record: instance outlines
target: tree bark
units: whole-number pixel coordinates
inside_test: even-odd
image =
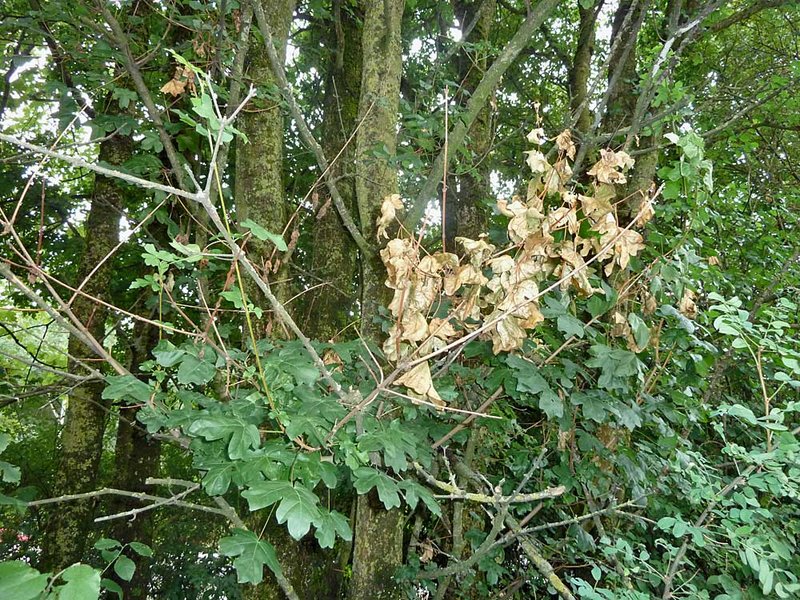
[[[368,242],[376,243],[377,220],[383,198],[398,192],[397,172],[388,159],[395,154],[397,117],[399,105],[402,64],[401,26],[405,0],[365,0],[362,43],[363,65],[359,106],[359,120],[363,121],[357,137],[356,156],[356,196],[361,229]],[[403,560],[403,514],[399,509],[387,510],[369,495],[359,495],[356,500],[354,531],[353,572],[349,592],[351,600],[402,598],[402,592],[392,576]],[[384,283],[386,273],[378,255],[362,259],[361,284],[361,333],[367,340],[379,341],[382,327],[376,322],[381,307],[388,305],[388,289]],[[376,150],[387,152],[389,156],[376,155]]]
[[[333,23],[324,23],[332,33],[328,35],[329,46],[336,49],[330,54],[323,111],[322,136],[324,153],[332,162],[331,175],[338,180],[339,193],[351,215],[357,211],[354,171],[355,142],[345,145],[357,126],[362,64],[360,10],[346,6],[344,0],[334,0]],[[357,246],[345,228],[336,210],[327,197],[320,200],[313,231],[313,244],[311,250],[311,271],[314,278],[311,284],[320,286],[306,292],[305,316],[305,330],[312,338],[324,340],[334,339],[352,320],[356,307],[359,266]],[[332,161],[342,151],[339,160]]]
[[[138,423],[137,418],[141,406],[119,406],[119,418],[115,450],[115,474],[113,487],[142,493],[150,489],[144,483],[148,477],[158,477],[162,443],[148,435],[143,425]],[[133,541],[151,545],[153,540],[153,513],[149,511],[130,519],[115,520],[109,536],[124,545]],[[146,380],[147,376],[141,372],[141,364],[150,359],[151,353],[159,340],[159,330],[154,326],[138,320],[134,327],[130,367],[131,373]],[[125,598],[131,600],[147,600],[150,580],[150,559],[127,550],[126,554],[136,563],[136,570],[131,581],[116,580],[124,592]],[[119,498],[110,503],[112,512],[119,512],[141,507],[144,503],[128,498]]]
[[[260,44],[251,44],[245,78],[259,89],[259,95],[243,113],[239,120],[240,129],[247,136],[249,144],[237,139],[234,194],[238,221],[251,219],[268,230],[278,234],[282,233],[288,218],[283,175],[284,117],[277,96],[266,93],[276,82],[266,54]],[[268,280],[274,281],[273,290],[280,300],[288,299],[290,287],[285,282],[289,276],[286,265],[275,265],[280,258],[271,242],[250,238],[247,244],[247,251],[253,263]],[[272,32],[276,49],[281,61],[285,61],[287,43],[296,0],[256,0],[260,2]],[[266,307],[266,302],[254,284],[245,283],[245,293],[258,306]]]
[[[446,250],[450,252],[457,251],[455,237],[476,238],[488,228],[488,212],[484,202],[492,196],[489,178],[489,163],[486,159],[492,143],[493,128],[491,107],[488,102],[480,111],[470,127],[467,148],[474,164],[454,179],[453,193],[443,196],[443,206]],[[496,5],[494,0],[472,1],[466,2],[455,2],[455,10],[463,31],[477,17],[473,30],[467,37],[467,42],[482,44],[484,48],[474,55],[463,52],[458,57],[458,79],[461,83],[465,98],[470,98],[483,78],[488,67],[488,58],[485,46],[488,42],[494,20]]]
[[[56,496],[87,492],[96,487],[109,404],[102,396],[104,382],[94,381],[76,388],[69,396],[61,442],[61,455],[54,490]],[[81,258],[78,279],[79,284],[118,243],[120,211],[123,193],[118,181],[97,175],[85,230],[85,248]],[[41,563],[43,570],[56,571],[82,559],[92,526],[94,504],[91,500],[61,504],[56,513],[51,515],[43,542],[43,552]],[[95,339],[103,341],[108,310],[79,294],[72,305],[73,314],[84,324]],[[115,136],[100,144],[99,161],[119,166],[128,159],[131,153],[131,141],[129,137]],[[82,289],[86,294],[102,299],[107,298],[112,271],[110,261],[106,261],[93,275]],[[95,353],[76,338],[70,337],[67,348],[70,356],[92,363]],[[70,372],[78,373],[83,369],[71,360]]]
[[[590,132],[592,120],[588,99],[588,83],[591,72],[591,61],[594,49],[597,14],[597,7],[584,8],[579,2],[579,26],[577,43],[569,74],[570,107],[577,132],[584,135]]]
[[[395,154],[397,117],[400,93],[400,78],[402,67],[401,25],[404,0],[366,0],[362,42],[363,66],[358,120],[362,123],[357,137],[356,156],[356,196],[362,233],[368,242],[375,243],[377,228],[376,223],[384,197],[398,192],[397,172],[387,159]],[[373,322],[381,307],[388,304],[388,288],[384,285],[385,270],[378,254],[362,260],[361,319],[361,330],[365,337],[375,339],[381,334],[380,326]],[[376,152],[388,152],[389,157],[376,156]]]

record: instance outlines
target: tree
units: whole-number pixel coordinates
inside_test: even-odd
[[[797,126],[792,93],[798,76],[797,7],[782,1],[461,2],[383,1],[38,3],[15,0],[1,12],[6,76],[2,96],[2,287],[0,442],[4,515],[0,594],[124,592],[128,597],[455,598],[556,596],[563,598],[790,597],[799,591],[796,537],[798,347]],[[35,408],[54,406],[46,421]]]

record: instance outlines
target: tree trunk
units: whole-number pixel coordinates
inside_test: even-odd
[[[102,396],[104,382],[94,381],[76,388],[69,396],[64,427],[61,437],[61,457],[54,487],[56,496],[87,492],[96,487],[109,404]],[[117,181],[98,175],[95,180],[93,196],[85,228],[85,249],[81,258],[78,279],[79,284],[118,243],[122,192]],[[43,542],[43,555],[41,561],[43,570],[56,571],[82,559],[91,528],[95,502],[89,500],[60,504],[51,516]],[[86,297],[78,295],[72,306],[74,314],[97,340],[104,340],[107,310]],[[121,165],[131,155],[131,141],[129,137],[115,136],[100,144],[99,160],[113,165]],[[111,263],[107,260],[92,276],[83,288],[84,293],[100,299],[107,298],[111,274]],[[94,352],[73,336],[69,338],[68,347],[69,356],[92,362],[96,357]],[[70,359],[70,372],[80,373],[82,368]]]
[[[285,199],[283,175],[284,119],[278,96],[267,91],[276,83],[267,55],[259,44],[251,44],[246,78],[259,89],[259,94],[244,111],[239,120],[240,130],[249,138],[249,144],[237,139],[234,195],[238,221],[251,219],[268,230],[280,234],[287,223],[288,213]],[[285,283],[288,277],[286,266],[276,264],[281,258],[272,242],[250,238],[247,244],[248,255],[264,277],[274,282],[273,290],[282,301],[289,297],[289,286]],[[296,0],[260,0],[271,30],[280,60],[285,60],[287,43]],[[248,282],[244,291],[255,304],[266,309],[267,305],[254,283]]]
[[[158,476],[161,447],[161,442],[148,435],[143,425],[138,423],[137,418],[140,406],[119,406],[119,420],[116,439],[114,487],[131,491],[142,492],[152,489],[145,485],[146,478]],[[132,518],[115,520],[109,536],[123,544],[133,541],[151,545],[153,538],[153,512],[149,511]],[[130,368],[131,373],[146,380],[147,376],[142,373],[140,367],[143,362],[149,360],[151,352],[159,340],[159,330],[154,326],[138,320],[134,327]],[[116,580],[123,590],[127,600],[147,600],[150,576],[150,560],[133,552],[125,552],[137,565],[132,581]],[[110,504],[112,512],[119,512],[140,507],[146,504],[129,498],[115,498]]]
[[[592,118],[588,98],[588,83],[591,72],[591,61],[594,49],[597,14],[597,9],[594,5],[589,8],[585,8],[579,3],[579,27],[577,44],[569,74],[570,107],[575,124],[575,128],[579,134],[584,135],[590,132]]]
[[[311,263],[312,285],[321,285],[306,293],[305,331],[314,339],[331,340],[352,321],[355,310],[359,264],[356,245],[344,227],[336,210],[326,198],[321,200],[314,225]],[[334,0],[332,25],[329,46],[336,49],[332,53],[327,77],[322,128],[323,150],[331,161],[340,153],[357,125],[361,78],[361,17],[356,8],[347,8],[342,0]],[[351,141],[331,168],[331,177],[340,178],[337,185],[344,204],[351,214],[357,213],[354,171],[355,142]]]
[[[382,149],[393,157],[396,147],[396,132],[402,62],[401,28],[404,0],[366,0],[362,41],[363,67],[358,119],[363,120],[357,139],[356,158],[356,195],[362,232],[368,241],[376,240],[376,223],[384,197],[398,192],[397,172],[385,156],[376,156],[375,149]],[[403,513],[397,509],[388,511],[369,495],[357,496],[354,532],[353,573],[349,593],[352,600],[402,598],[402,593],[392,576],[403,560]],[[361,292],[361,331],[366,339],[378,341],[382,330],[376,321],[380,308],[388,304],[388,289],[384,284],[386,272],[377,254],[362,259]]]
[[[466,145],[473,164],[453,180],[456,185],[443,201],[444,222],[447,252],[459,251],[455,244],[455,237],[476,238],[488,228],[488,215],[486,201],[492,197],[489,175],[489,164],[486,158],[491,146],[493,129],[491,103],[487,103],[481,110],[469,130],[469,137]],[[496,4],[494,0],[487,0],[482,2],[473,1],[456,4],[455,9],[463,30],[471,24],[480,10],[478,19],[466,42],[487,45],[494,19]],[[483,50],[477,56],[463,51],[458,58],[458,79],[462,84],[465,95],[464,104],[473,93],[482,79],[488,67],[487,51]]]
[[[356,158],[356,195],[362,232],[368,241],[376,241],[376,223],[384,197],[398,192],[397,172],[384,155],[376,156],[375,151],[387,151],[390,156],[395,155],[397,117],[400,93],[400,77],[402,69],[402,49],[400,33],[404,0],[366,0],[362,43],[363,67],[359,108],[359,122],[363,121],[357,137]],[[372,258],[365,257],[362,261],[361,318],[361,331],[366,337],[376,339],[382,330],[373,320],[379,313],[379,308],[388,304],[388,289],[385,285],[385,268],[376,252]]]

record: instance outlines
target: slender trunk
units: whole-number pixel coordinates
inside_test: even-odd
[[[454,179],[451,193],[442,197],[446,248],[450,252],[456,251],[455,237],[466,237],[474,239],[488,228],[488,211],[486,202],[492,195],[489,177],[490,170],[487,158],[492,142],[493,128],[491,103],[487,103],[478,114],[469,131],[469,136],[466,146],[473,164]],[[467,39],[467,43],[477,43],[479,48],[485,48],[490,36],[497,3],[493,0],[456,3],[455,10],[463,31],[478,17],[474,27]],[[464,91],[465,100],[472,96],[488,67],[488,51],[484,49],[476,52],[462,52],[458,59],[458,79]]]
[[[648,0],[621,0],[615,13],[612,28],[612,52],[608,75],[610,90],[609,99],[603,121],[603,131],[613,133],[630,124],[635,110],[639,77],[636,69],[637,45],[638,36]]]
[[[147,434],[145,427],[136,420],[141,406],[119,406],[119,421],[116,438],[114,487],[137,492],[147,491],[146,478],[158,476],[161,449],[161,443]],[[110,536],[124,545],[132,541],[150,545],[153,540],[153,513],[149,511],[132,518],[114,521]],[[134,325],[130,369],[131,373],[146,379],[146,375],[141,372],[141,364],[149,359],[152,350],[159,341],[158,329],[150,324],[139,321]],[[147,600],[150,576],[150,560],[133,553],[127,553],[137,564],[133,579],[129,582],[116,579],[128,600]],[[134,509],[147,504],[128,498],[117,498],[110,504],[113,513]]]
[[[344,177],[337,184],[343,201],[352,215],[356,213],[354,169],[355,145],[352,141],[344,147],[357,125],[361,78],[361,17],[354,8],[349,10],[342,0],[334,0],[333,23],[330,46],[336,49],[331,55],[326,85],[322,128],[323,150],[330,159],[342,153],[331,168],[331,175],[336,178]],[[356,306],[356,294],[359,262],[356,245],[344,227],[336,211],[326,197],[320,200],[314,227],[311,260],[312,285],[319,285],[306,294],[305,331],[313,338],[325,340],[334,338],[352,321]]]
[[[276,83],[266,53],[256,44],[252,44],[245,77],[259,89],[259,95],[243,113],[239,121],[240,130],[249,138],[249,144],[237,140],[234,196],[238,221],[250,219],[274,233],[282,233],[288,218],[283,178],[284,117],[277,97],[268,91]],[[281,300],[289,297],[289,286],[285,284],[289,274],[286,265],[280,263],[282,258],[272,243],[251,238],[247,243],[248,254],[255,265],[260,268],[263,276],[274,283],[274,291]],[[271,29],[278,54],[283,62],[286,55],[286,48],[296,0],[260,0]],[[266,303],[254,284],[245,284],[247,294],[257,306],[265,307]]]
[[[577,44],[569,74],[570,107],[577,132],[584,135],[590,131],[592,119],[588,99],[588,83],[591,72],[591,61],[594,49],[597,14],[596,6],[585,8],[579,3],[579,27]]]
[[[103,382],[94,381],[76,388],[69,396],[64,427],[61,437],[61,455],[54,488],[56,496],[86,492],[95,488],[97,479],[109,406],[108,402],[102,398]],[[119,237],[119,225],[122,191],[116,180],[97,175],[85,230],[85,247],[80,263],[78,282],[82,281],[117,244]],[[52,516],[48,524],[41,563],[44,569],[54,571],[81,560],[91,531],[94,503],[90,500],[62,504]],[[78,296],[71,307],[75,316],[82,321],[93,336],[99,340],[104,339],[107,310],[83,296]],[[103,142],[100,147],[99,160],[112,165],[122,164],[131,154],[131,141],[129,137],[116,136]],[[101,299],[108,298],[112,264],[108,260],[96,271],[83,288],[86,294]],[[92,362],[96,357],[93,351],[71,336],[67,345],[70,356]],[[71,360],[70,371],[77,374],[82,368]]]
[[[359,109],[359,117],[363,122],[358,134],[356,152],[356,196],[362,232],[368,241],[376,241],[376,222],[384,197],[398,192],[397,172],[385,156],[376,156],[375,149],[384,149],[391,156],[395,154],[402,62],[401,26],[405,0],[366,0],[362,41],[363,63]],[[403,514],[399,509],[386,511],[372,494],[357,496],[355,514],[353,568],[349,597],[355,600],[366,599],[401,598],[402,593],[392,576],[403,560]],[[361,331],[365,338],[377,341],[381,334],[380,324],[376,322],[380,308],[388,304],[388,288],[384,285],[385,269],[377,255],[362,260],[361,293]]]

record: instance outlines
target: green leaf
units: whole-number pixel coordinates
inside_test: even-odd
[[[168,368],[176,365],[186,353],[184,350],[178,348],[173,344],[167,340],[162,340],[152,352],[156,360],[159,365]]]
[[[250,449],[257,449],[260,445],[260,436],[257,426],[233,417],[208,415],[197,419],[191,423],[187,429],[187,433],[194,436],[200,436],[209,441],[226,439],[230,436],[228,447],[228,456],[233,460],[238,460],[246,457]]]
[[[607,389],[614,389],[624,383],[625,378],[638,374],[640,364],[635,353],[618,348],[614,348],[601,344],[596,344],[589,349],[594,358],[585,361],[587,366],[601,369],[601,374],[598,380],[600,386]]]
[[[203,478],[202,483],[204,491],[211,496],[217,496],[225,494],[229,488],[231,483],[231,477],[234,466],[230,463],[225,463],[213,467],[209,469]]]
[[[59,600],[93,600],[99,597],[101,585],[101,576],[99,571],[87,565],[81,564],[74,564],[66,569],[61,575],[61,579],[67,583],[57,588],[59,595]]]
[[[516,390],[521,393],[529,393],[535,395],[539,395],[538,406],[549,418],[561,418],[564,413],[564,407],[561,398],[551,389],[550,385],[540,373],[537,366],[515,355],[509,355],[506,359],[506,364],[513,369],[514,375],[517,381]]]
[[[0,563],[0,598],[5,598],[17,600],[32,600],[38,598],[47,586],[49,575],[40,573],[22,561],[9,561]]]
[[[114,581],[110,579],[104,578],[101,581],[101,586],[108,591],[115,593],[120,600],[122,600],[124,596],[124,593],[121,587]]]
[[[409,464],[406,457],[410,456],[413,460],[417,458],[417,449],[420,442],[414,434],[402,428],[399,420],[394,420],[384,429],[367,433],[359,439],[358,446],[359,450],[366,452],[383,451],[384,464],[393,469],[396,473],[400,473],[408,469]]]
[[[240,223],[241,226],[250,230],[253,235],[260,240],[265,241],[271,241],[279,251],[285,252],[289,249],[281,235],[272,232],[259,225],[249,218]]]
[[[124,581],[130,581],[134,574],[136,566],[134,562],[128,557],[123,554],[121,554],[114,563],[113,567],[116,574]]]
[[[665,531],[670,531],[676,522],[676,519],[672,517],[662,517],[657,523],[657,527]]]
[[[574,336],[581,339],[585,336],[585,324],[571,314],[567,313],[558,317],[556,324],[558,329],[565,334],[566,337]]]
[[[630,325],[637,347],[643,349],[647,347],[650,339],[650,331],[647,325],[639,316],[634,313],[630,313],[628,316],[628,321]]]
[[[322,548],[333,548],[336,535],[346,541],[352,541],[352,533],[347,518],[337,511],[333,511],[321,510],[319,518],[313,522],[316,529],[315,536]]]
[[[276,556],[274,547],[268,542],[260,539],[252,532],[235,528],[232,536],[221,538],[219,544],[220,552],[224,555],[230,557],[239,557],[234,560],[233,565],[237,572],[237,579],[239,583],[250,583],[255,585],[263,581],[263,568],[265,564],[275,574],[281,576],[282,572]]]
[[[177,377],[180,384],[185,385],[193,384],[200,385],[204,385],[211,381],[216,373],[214,365],[209,361],[203,360],[188,353],[184,358],[177,372]]]
[[[134,552],[140,556],[149,557],[153,557],[153,552],[150,546],[146,544],[134,541],[128,543],[128,545]]]
[[[386,474],[370,467],[360,467],[354,473],[355,477],[354,486],[358,494],[364,494],[375,488],[381,501],[387,509],[400,507],[400,503],[399,488],[396,482]]]
[[[106,538],[101,538],[94,544],[93,548],[100,550],[108,550],[121,547],[121,543],[114,539]]]
[[[9,483],[19,483],[21,476],[21,472],[19,468],[5,461],[0,461],[0,473],[2,481]]]
[[[298,540],[308,533],[313,522],[320,518],[321,514],[318,506],[319,498],[299,482],[294,484],[288,481],[264,481],[252,486],[241,494],[248,500],[251,512],[280,502],[275,515],[280,524],[286,523],[289,532],[292,537]]]
[[[409,479],[401,481],[398,486],[403,490],[406,502],[413,511],[421,499],[430,512],[436,516],[441,516],[441,509],[432,492],[427,488],[412,480]]]
[[[108,385],[103,391],[102,398],[109,400],[116,400],[131,399],[139,403],[145,404],[150,402],[152,391],[150,386],[132,375],[113,375],[106,378]]]

